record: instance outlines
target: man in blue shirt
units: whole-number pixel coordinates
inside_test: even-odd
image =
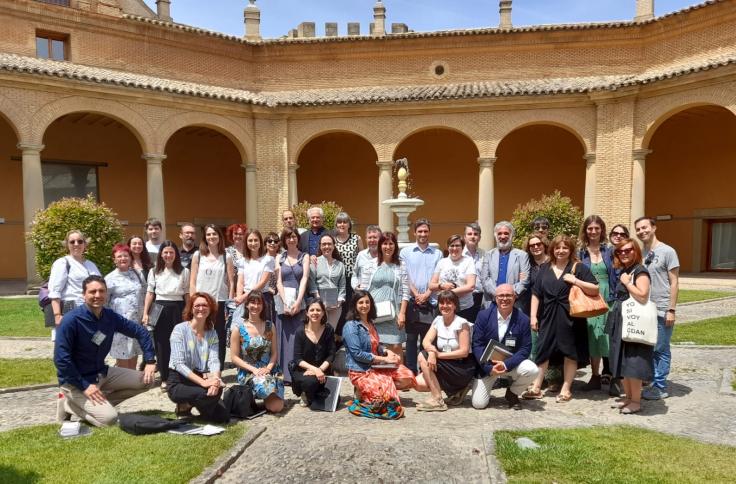
[[[472,350],[480,369],[481,378],[473,381],[472,402],[474,408],[483,409],[488,405],[491,391],[497,378],[504,377],[511,380],[511,385],[506,391],[505,398],[510,407],[519,408],[519,396],[537,376],[539,371],[537,365],[529,359],[532,345],[529,318],[514,306],[516,296],[514,288],[511,284],[505,283],[496,287],[495,303],[478,314],[473,330]],[[512,355],[502,361],[494,360],[481,364],[481,358],[490,340],[498,341],[508,348]]]
[[[107,287],[104,279],[96,274],[85,279],[82,286],[85,303],[64,315],[58,330],[55,344],[54,357],[62,397],[58,401],[57,415],[60,420],[68,419],[72,413],[98,427],[114,424],[117,419],[117,412],[114,407],[123,401],[147,390],[153,382],[156,365],[155,354],[151,338],[142,325],[126,319],[103,305],[107,300]],[[108,367],[104,361],[110,350],[115,331],[137,339],[143,351],[146,365],[143,372],[117,367]]]
[[[318,206],[314,206],[307,210],[307,214],[310,226],[308,230],[300,234],[299,250],[306,253],[312,256],[313,264],[319,252],[321,236],[332,233],[324,227],[324,213],[322,208]]]
[[[401,249],[400,258],[404,265],[407,272],[411,296],[408,305],[406,323],[406,330],[407,336],[405,365],[416,374],[418,370],[417,365],[418,349],[417,345],[422,341],[428,330],[433,319],[437,302],[429,288],[429,284],[437,264],[442,257],[441,251],[429,245],[430,223],[427,219],[421,218],[415,221],[414,226],[416,243]]]
[[[485,293],[486,307],[495,301],[496,291],[497,286],[508,283],[513,286],[517,300],[528,289],[529,283],[530,265],[528,256],[525,251],[513,248],[514,228],[509,221],[501,221],[494,226],[494,234],[496,241],[496,248],[486,252],[482,265],[481,272],[478,277]]]

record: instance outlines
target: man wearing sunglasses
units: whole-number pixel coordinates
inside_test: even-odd
[[[648,270],[651,282],[650,299],[657,305],[658,317],[658,338],[653,352],[654,368],[654,379],[651,385],[642,392],[642,397],[648,400],[657,400],[669,397],[666,380],[670,372],[671,360],[670,342],[675,322],[676,306],[679,288],[679,261],[676,251],[670,246],[659,241],[656,236],[656,221],[648,217],[641,217],[634,222],[635,233],[643,244],[644,264]]]

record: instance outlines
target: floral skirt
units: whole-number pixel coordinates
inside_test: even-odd
[[[412,387],[416,385],[416,379],[411,371],[402,365],[395,369],[372,369],[365,372],[349,371],[349,379],[359,392],[360,400],[356,399],[347,402],[348,410],[355,415],[383,419],[398,419],[404,415],[395,381],[410,379]]]

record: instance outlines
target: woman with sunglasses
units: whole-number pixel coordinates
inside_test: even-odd
[[[284,371],[284,380],[287,384],[293,381],[288,367],[294,356],[295,335],[302,326],[304,319],[303,313],[304,307],[303,303],[309,280],[310,269],[309,267],[310,259],[307,253],[299,251],[299,235],[296,229],[285,228],[282,232],[281,241],[286,250],[278,258],[277,284],[279,297],[281,302],[278,313],[280,337],[279,354],[279,362]]]
[[[597,280],[599,292],[604,300],[608,302],[609,306],[612,304],[614,287],[617,280],[613,262],[613,248],[607,244],[606,229],[605,223],[599,215],[590,215],[583,222],[578,239],[581,245],[578,256],[581,262],[589,268]],[[610,384],[611,378],[608,360],[609,346],[608,336],[604,329],[607,313],[596,317],[587,318],[588,343],[592,373],[590,379],[583,388],[584,391],[600,390],[603,383]],[[601,373],[601,360],[604,364]]]
[[[225,361],[226,343],[227,337],[225,312],[227,300],[234,297],[235,289],[232,283],[235,276],[235,270],[232,258],[226,253],[223,234],[218,226],[209,223],[204,230],[204,239],[200,244],[199,250],[192,256],[190,275],[190,295],[199,292],[204,292],[210,295],[217,303],[217,312],[215,320],[215,327],[220,345],[218,355],[221,362]]]
[[[622,414],[633,414],[641,411],[641,393],[643,380],[650,381],[653,377],[653,346],[622,341],[622,303],[631,296],[639,303],[645,304],[649,301],[650,279],[648,271],[642,264],[642,254],[638,243],[629,238],[624,238],[616,247],[614,254],[614,264],[621,272],[615,287],[615,301],[608,315],[606,330],[610,339],[609,359],[613,378],[623,378],[624,398],[617,401],[614,405]]]
[[[613,226],[610,232],[608,237],[611,243],[614,248],[620,243],[624,240],[630,237],[628,228],[625,225],[619,224]]]
[[[538,352],[535,363],[539,366],[540,371],[531,388],[521,395],[526,399],[542,399],[541,386],[547,369],[550,364],[562,363],[564,383],[556,400],[559,404],[572,400],[572,384],[577,368],[587,366],[589,359],[587,340],[587,324],[586,319],[570,316],[569,294],[572,286],[578,286],[586,295],[593,296],[598,294],[597,280],[585,265],[580,264],[575,254],[574,238],[566,235],[558,235],[552,241],[549,249],[550,263],[544,265],[533,289],[530,320],[532,331],[539,331]],[[537,314],[541,305],[541,319]]]
[[[85,252],[87,248],[87,239],[80,230],[72,230],[67,233],[64,241],[68,254],[56,260],[52,265],[48,284],[50,304],[53,316],[52,339],[55,340],[55,330],[61,322],[62,316],[77,306],[84,304],[84,300],[82,288],[82,282],[91,275],[101,275],[96,265],[85,258]]]
[[[542,266],[549,262],[550,258],[547,252],[549,244],[546,238],[538,234],[534,234],[527,237],[524,243],[524,250],[527,252],[530,263],[530,283],[529,287],[533,288],[539,276]],[[531,311],[531,289],[524,292],[521,297],[521,308],[523,313],[529,315]],[[536,357],[536,353],[538,336],[538,331],[532,331],[532,350],[529,358],[533,361]],[[539,317],[539,309],[537,315]]]
[[[270,275],[267,287],[271,295],[272,299],[276,296],[278,289],[277,283],[278,279],[278,273],[280,268],[276,261],[277,258],[282,251],[279,236],[274,232],[269,232],[264,240],[266,248],[266,254],[274,260],[274,270]],[[274,304],[271,320],[275,322],[277,317]]]

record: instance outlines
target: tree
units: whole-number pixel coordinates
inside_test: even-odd
[[[307,201],[303,201],[291,207],[290,209],[294,213],[296,221],[298,227],[306,228],[310,226],[306,211],[313,206],[317,206],[323,208],[324,216],[323,224],[327,229],[335,229],[335,219],[338,213],[342,212],[343,208],[335,202],[331,201],[323,201],[319,203],[311,203]]]
[[[583,219],[583,214],[579,207],[574,206],[570,198],[562,195],[560,191],[556,191],[549,195],[544,195],[538,200],[534,199],[523,205],[519,205],[513,214],[512,220],[515,230],[514,246],[522,247],[525,238],[533,232],[532,221],[538,217],[546,217],[550,223],[549,235],[550,241],[555,235],[563,234],[577,236]]]
[[[39,275],[44,279],[48,279],[53,261],[69,253],[63,244],[66,234],[71,230],[79,230],[87,237],[88,243],[86,257],[95,263],[103,275],[112,270],[113,266],[111,251],[115,244],[123,240],[124,234],[123,227],[113,211],[101,203],[97,203],[93,196],[89,194],[88,198],[64,198],[52,203],[44,210],[38,211],[33,222],[32,229],[27,236],[34,246],[36,264]]]

